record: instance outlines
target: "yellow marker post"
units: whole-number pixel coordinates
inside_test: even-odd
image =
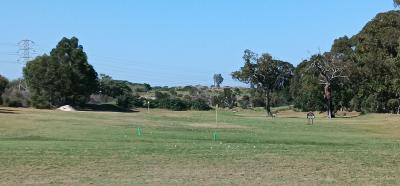
[[[215,116],[216,128],[218,125],[218,105],[217,103],[215,110],[216,111],[215,113],[216,115]],[[213,140],[216,141],[218,140],[218,133],[215,131],[213,134]]]
[[[216,106],[216,110],[215,108],[216,112],[216,125],[218,125],[218,103]]]

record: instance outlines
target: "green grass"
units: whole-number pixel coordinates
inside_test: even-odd
[[[291,111],[281,111],[275,119],[264,117],[264,113],[259,111],[242,111],[234,113],[229,111],[220,111],[219,124],[215,124],[214,111],[206,112],[173,112],[161,110],[154,110],[149,114],[144,111],[136,113],[86,112],[69,113],[44,110],[0,108],[0,185],[179,185],[400,185],[400,116],[374,114],[350,118],[325,119],[319,114],[315,125],[307,125],[303,113],[295,113]],[[213,132],[218,132],[220,140],[216,141],[211,140]],[[143,128],[143,136],[136,136],[135,132],[138,127]]]

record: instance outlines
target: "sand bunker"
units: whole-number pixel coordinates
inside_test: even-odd
[[[65,105],[60,107],[56,110],[61,111],[72,112],[77,111],[71,106],[69,105]]]

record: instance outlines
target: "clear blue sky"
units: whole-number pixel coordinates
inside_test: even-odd
[[[335,38],[346,35],[351,36],[360,31],[364,25],[378,13],[393,9],[392,0],[157,0],[62,0],[2,0],[0,4],[0,74],[12,79],[21,77],[21,66],[16,63],[18,56],[14,54],[18,49],[16,45],[20,40],[28,38],[36,42],[35,49],[39,54],[48,53],[62,37],[78,37],[89,57],[89,61],[99,73],[107,73],[115,78],[141,83],[145,82],[155,85],[183,85],[194,84],[211,85],[213,73],[222,73],[225,79],[223,85],[242,85],[229,77],[231,72],[238,69],[243,63],[241,58],[244,50],[248,48],[258,53],[268,52],[276,58],[290,62],[295,65],[320,50],[327,51]]]

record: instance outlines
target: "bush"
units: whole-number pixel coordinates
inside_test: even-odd
[[[239,101],[239,104],[242,109],[246,109],[250,107],[250,97],[248,95],[244,95]]]
[[[194,110],[204,111],[211,110],[211,107],[208,105],[206,100],[200,99],[196,99],[197,100],[193,100],[191,103],[191,109]]]
[[[349,105],[350,103],[350,109],[348,110],[353,111],[361,111],[361,106],[360,99],[356,97],[355,97],[351,99]]]
[[[116,101],[117,106],[118,106],[125,109],[132,109],[135,103],[135,97],[133,95],[129,94],[125,94],[117,97],[117,103]]]
[[[184,95],[183,98],[183,99],[187,101],[191,101],[192,99],[192,97],[188,95]]]
[[[169,91],[170,95],[177,97],[176,96],[179,94],[175,91],[177,90],[172,89],[170,90]]]
[[[158,108],[171,109],[169,110],[177,111],[181,111],[188,110],[190,107],[190,103],[183,100],[177,99],[160,99],[162,100],[157,100],[158,104]]]
[[[221,97],[217,95],[213,95],[212,97],[211,95],[211,105],[214,106],[219,105],[221,107],[222,104],[223,106],[223,101]]]
[[[158,108],[159,106],[159,101],[157,100],[145,100],[144,105],[144,107],[147,107],[147,101],[149,104],[149,108]]]
[[[170,97],[171,96],[167,93],[164,93],[159,91],[155,91],[155,98],[158,100],[165,99],[169,99]]]
[[[31,99],[35,101],[32,101],[32,106],[39,109],[46,109],[51,108],[50,102],[46,99],[48,98],[44,96],[42,96],[35,94],[36,95],[32,95]]]
[[[400,103],[400,101],[397,99],[389,99],[387,103],[387,106],[389,110],[393,113],[395,113],[399,111]]]
[[[29,107],[30,105],[30,97],[28,92],[24,90],[19,90],[19,88],[15,86],[10,87],[6,88],[2,96],[3,102],[4,105],[10,107]]]
[[[215,106],[215,105],[219,104],[217,105],[222,108],[226,108],[226,107],[230,109],[234,108],[237,104],[236,103],[237,100],[236,95],[230,88],[224,88],[222,92],[217,92],[217,95],[213,95],[211,98],[211,105]]]
[[[189,99],[187,99],[171,98],[167,97],[167,98],[152,100],[150,102],[150,107],[153,108],[158,108],[167,109],[175,111],[182,111],[189,110],[189,109],[202,111],[211,109],[212,108],[208,105],[206,100],[198,98],[193,100]],[[144,105],[147,107],[147,104]]]
[[[146,92],[147,92],[151,90],[152,90],[152,88],[150,84],[144,83],[143,85],[144,87]]]
[[[146,87],[135,87],[134,90],[136,92],[147,92],[145,88]]]
[[[139,96],[134,96],[133,105],[136,107],[147,107],[147,101],[146,99]]]
[[[369,95],[367,99],[362,102],[362,112],[365,113],[371,113],[378,112],[379,108],[379,103],[376,95]]]
[[[90,99],[89,104],[101,104],[108,103],[112,102],[114,98],[106,95],[96,94],[94,94],[90,96]]]

